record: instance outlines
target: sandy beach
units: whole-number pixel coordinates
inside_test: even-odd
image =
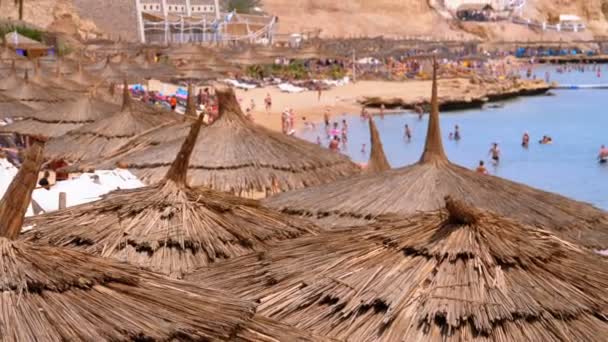
[[[244,111],[248,107],[253,99],[255,103],[254,119],[257,123],[275,130],[281,130],[281,113],[287,108],[293,109],[296,114],[296,128],[302,126],[305,122],[303,118],[311,122],[322,122],[324,110],[329,110],[331,116],[336,116],[344,114],[358,114],[361,110],[360,100],[364,97],[376,97],[384,99],[398,98],[407,103],[416,103],[430,99],[431,89],[431,81],[413,81],[401,82],[379,81],[361,81],[324,91],[319,100],[317,92],[313,91],[292,94],[282,92],[276,87],[257,88],[252,90],[237,90],[237,96]],[[457,79],[447,79],[438,81],[442,101],[455,100],[466,101],[498,93],[507,92],[515,87],[508,81],[489,84],[485,83],[473,83],[468,79],[461,78]],[[517,89],[526,89],[536,87],[544,87],[548,86],[543,83],[524,82],[517,85]],[[264,99],[268,93],[271,97],[273,104],[271,111],[267,113],[264,107]],[[369,109],[372,114],[378,110]]]

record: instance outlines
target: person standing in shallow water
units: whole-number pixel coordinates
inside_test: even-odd
[[[605,145],[602,145],[599,152],[598,159],[601,164],[603,164],[608,163],[608,147],[607,149]]]
[[[489,153],[490,154],[492,159],[495,164],[498,164],[500,160],[500,156],[501,152],[499,147],[497,143],[493,143]]]
[[[530,139],[528,132],[525,132],[522,138],[522,147],[527,148],[528,148]]]
[[[458,125],[455,125],[454,135],[453,136],[454,140],[459,141],[461,138],[459,127]]]
[[[410,128],[408,124],[405,124],[404,133],[404,135],[408,142],[410,142],[412,137],[412,133]]]

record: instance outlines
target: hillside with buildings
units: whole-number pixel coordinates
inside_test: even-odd
[[[491,40],[564,40],[608,35],[608,0],[376,0],[372,1],[362,0],[337,1],[333,0],[261,0],[262,10],[279,18],[277,29],[279,33],[319,32],[321,37],[350,37],[367,36],[404,37],[423,37],[452,40],[476,38]],[[135,0],[100,1],[96,0],[25,0],[25,20],[41,27],[76,34],[80,37],[95,36],[102,32],[113,38],[121,37],[132,41],[138,38],[138,25],[135,13]],[[463,22],[450,17],[460,5],[472,3],[491,3],[495,8],[526,3],[520,10],[514,11],[513,15],[539,23],[556,21],[562,13],[580,16],[587,29],[583,33],[546,32],[537,28],[505,21],[475,22]],[[17,18],[17,12],[12,1],[1,1],[0,6],[0,18]],[[208,3],[213,4],[213,0],[190,0],[193,7]],[[162,0],[140,0],[141,5],[152,6]],[[169,7],[186,2],[181,0],[166,0]]]

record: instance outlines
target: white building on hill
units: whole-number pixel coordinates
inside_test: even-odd
[[[196,43],[230,41],[243,41],[252,43],[263,42],[272,42],[276,18],[271,16],[228,13],[221,13],[218,0],[133,0],[135,4],[137,15],[139,37],[141,42],[170,44],[171,43]]]

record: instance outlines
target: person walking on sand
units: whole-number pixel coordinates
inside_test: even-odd
[[[177,102],[177,98],[174,96],[173,95],[170,99],[170,102],[171,110],[174,111],[176,110]]]
[[[530,139],[528,132],[525,132],[522,138],[522,147],[527,148],[528,148]]]
[[[322,92],[322,88],[320,84],[317,83],[316,86],[318,98],[319,103],[321,100]]]
[[[404,135],[408,142],[410,142],[412,138],[412,133],[410,128],[408,124],[405,124],[404,133]]]
[[[272,106],[272,99],[270,93],[267,93],[267,94],[264,100],[266,112],[269,114],[271,110]]]
[[[605,145],[602,145],[600,149],[598,157],[599,163],[603,164],[608,163],[608,147],[607,149]]]
[[[499,147],[498,144],[499,143],[493,143],[491,148],[489,152],[494,163],[497,164],[499,163],[500,159],[501,152]]]
[[[254,111],[256,107],[254,99],[252,98],[250,101],[250,107],[248,107],[252,110],[250,111]]]
[[[478,167],[476,168],[476,172],[482,174],[486,175],[488,174],[488,170],[486,169],[485,164],[483,160],[482,159],[479,163]]]

